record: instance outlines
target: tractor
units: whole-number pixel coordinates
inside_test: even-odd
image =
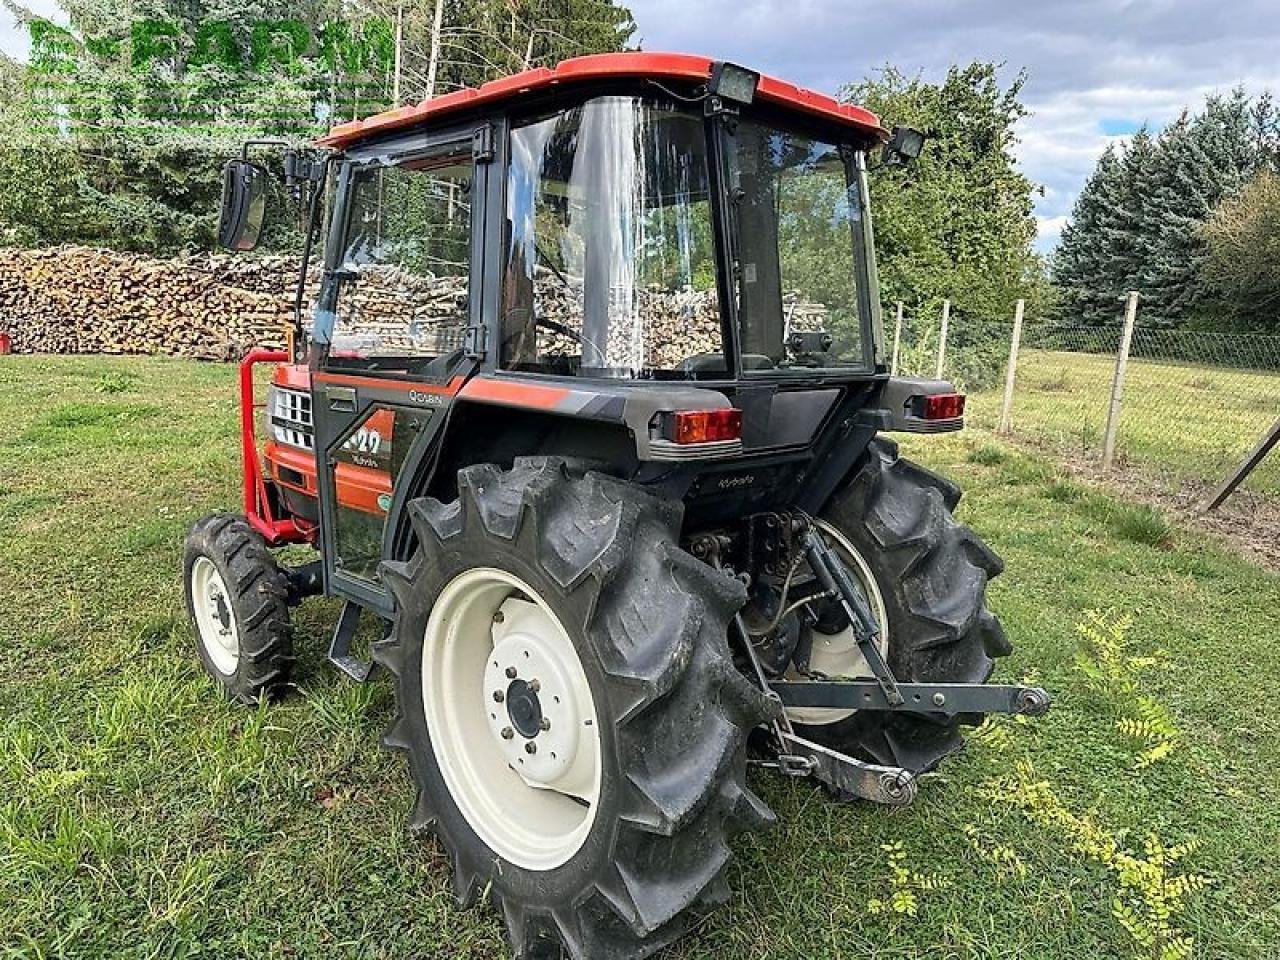
[[[1042,715],[1050,702],[1041,688],[987,683],[1008,642],[984,595],[1002,561],[954,516],[959,488],[901,455],[888,433],[934,434],[963,428],[965,399],[949,382],[890,377],[882,331],[868,183],[878,167],[911,162],[925,138],[909,128],[885,129],[873,113],[734,64],[696,56],[634,52],[577,58],[334,127],[317,145],[283,151],[281,169],[250,159],[251,144],[225,167],[219,241],[237,251],[257,245],[277,186],[288,186],[306,229],[288,350],[254,349],[240,365],[244,513],[211,515],[192,526],[183,555],[186,597],[204,667],[232,699],[254,704],[287,691],[294,659],[290,608],[315,594],[343,601],[327,654],[355,682],[390,673],[398,709],[383,744],[405,753],[416,791],[407,825],[447,850],[461,902],[487,898],[501,911],[514,957],[635,958],[653,955],[729,895],[726,872],[733,835],[770,826],[775,816],[746,780],[749,766],[819,781],[838,799],[909,804],[923,774],[962,746],[961,728],[994,713]],[[319,559],[285,564],[277,548],[311,545]],[[265,405],[256,403],[255,371],[272,364]]]

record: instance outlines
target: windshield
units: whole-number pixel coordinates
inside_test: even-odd
[[[859,280],[864,248],[861,199],[856,176],[837,145],[753,122],[741,121],[729,136],[731,181],[735,187],[738,318],[744,371],[798,367],[867,366]]]
[[[598,377],[680,379],[723,375],[727,372],[717,290],[705,126],[700,113],[639,97],[603,97],[513,126],[506,194],[506,238],[502,301],[501,362],[507,369]]]

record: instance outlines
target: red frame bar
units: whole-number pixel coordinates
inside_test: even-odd
[[[243,468],[243,508],[248,523],[261,534],[271,547],[291,543],[313,542],[316,529],[309,525],[301,526],[292,518],[277,518],[272,514],[257,447],[255,413],[267,405],[256,403],[253,375],[254,366],[261,363],[279,364],[290,361],[291,357],[288,352],[256,348],[248,353],[240,363],[241,440]]]

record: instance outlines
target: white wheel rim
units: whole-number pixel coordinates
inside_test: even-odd
[[[228,591],[223,578],[212,560],[205,556],[196,557],[191,570],[191,595],[199,639],[211,662],[220,673],[229,676],[236,671],[240,654],[237,624]]]
[[[867,561],[844,534],[830,524],[820,519],[814,519],[815,524],[838,553],[861,590],[881,630],[876,647],[887,657],[890,627],[882,593]],[[873,674],[853,635],[852,627],[835,634],[828,635],[812,630],[813,641],[810,656],[810,669],[829,676],[870,678]],[[795,707],[787,709],[787,716],[795,723],[811,725],[825,725],[845,719],[858,711],[810,707]],[[794,668],[790,671],[792,679],[804,679],[795,673]]]
[[[455,803],[475,833],[497,854],[521,868],[537,871],[553,870],[570,860],[583,845],[593,826],[601,790],[602,756],[598,719],[589,684],[573,641],[545,601],[522,579],[497,568],[475,568],[457,576],[445,586],[434,604],[425,629],[421,676],[424,714],[438,766]]]

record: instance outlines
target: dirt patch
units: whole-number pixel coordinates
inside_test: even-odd
[[[1131,499],[1159,506],[1182,526],[1210,534],[1234,551],[1244,555],[1273,571],[1280,572],[1280,498],[1240,488],[1212,513],[1201,513],[1201,507],[1217,486],[1197,479],[1122,463],[1115,465],[1110,472],[1104,472],[1096,459],[1078,454],[1063,454],[1061,450],[1051,450],[1021,438],[1015,438],[1015,442],[1043,454],[1049,454],[1073,475],[1095,486]]]

